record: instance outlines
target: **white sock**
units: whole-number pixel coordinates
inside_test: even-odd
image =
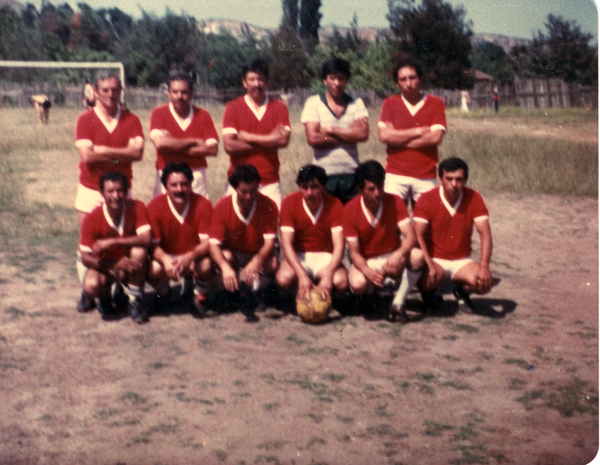
[[[422,274],[422,270],[413,270],[406,267],[402,275],[401,282],[398,291],[397,291],[392,303],[393,306],[401,307],[405,302],[410,292],[415,285],[419,280]]]
[[[129,288],[125,287],[124,288],[125,292],[128,296],[129,297],[129,301],[132,302],[137,298],[138,299],[143,299],[143,289],[137,286],[129,284]]]

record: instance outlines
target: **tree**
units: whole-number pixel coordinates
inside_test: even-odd
[[[319,11],[321,4],[321,0],[301,0],[300,19],[300,28],[299,30],[300,36],[304,42],[307,49],[311,53],[319,43],[319,38],[318,31],[320,27],[320,21],[322,16]]]
[[[308,54],[301,39],[296,32],[290,26],[283,22],[278,31],[270,36],[271,47],[271,56],[272,60],[270,68],[270,79],[271,87],[288,89],[298,87],[306,87],[310,84],[311,74],[308,65]]]
[[[165,82],[171,69],[195,72],[198,65],[206,55],[205,48],[205,38],[198,28],[197,22],[194,18],[176,15],[167,9],[164,18],[159,18],[144,12],[127,37],[118,45],[117,54],[119,59],[125,63],[128,80],[140,85],[158,86],[161,82]]]
[[[597,47],[589,45],[594,35],[582,32],[576,21],[570,21],[558,16],[549,14],[545,25],[548,33],[538,31],[529,46],[514,47],[510,53],[511,63],[516,72],[523,76],[559,78],[568,83],[591,84],[596,83],[598,79],[598,66]]]
[[[503,84],[511,81],[513,77],[513,72],[509,64],[507,55],[503,48],[496,44],[491,42],[480,42],[473,48],[472,59],[472,64],[473,68],[484,72],[490,75]]]
[[[350,27],[345,36],[341,34],[337,28],[334,28],[333,35],[327,42],[328,47],[337,48],[341,53],[351,50],[359,55],[363,55],[367,49],[369,44],[367,40],[363,39],[360,35],[357,16],[354,14]]]
[[[451,89],[464,88],[472,88],[473,80],[469,72],[471,65],[470,59],[471,45],[470,40],[473,34],[470,21],[465,21],[466,12],[462,6],[455,8],[441,0],[422,0],[421,4],[417,5],[415,0],[388,0],[389,11],[387,18],[390,23],[390,27],[398,40],[400,49],[403,53],[411,56],[423,65],[426,85]]]
[[[282,0],[283,18],[283,22],[287,23],[290,27],[296,31],[298,31],[299,15],[299,0]]]

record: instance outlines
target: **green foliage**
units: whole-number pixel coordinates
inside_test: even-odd
[[[310,84],[311,73],[308,63],[308,54],[301,39],[293,28],[284,23],[275,34],[270,37],[271,51],[272,60],[270,70],[271,77],[270,81],[273,88],[281,88],[288,89],[296,87],[306,87]]]
[[[390,27],[399,41],[399,46],[403,53],[412,56],[421,63],[424,69],[424,81],[426,85],[450,89],[473,88],[473,80],[468,71],[471,67],[470,57],[471,47],[470,39],[473,34],[470,21],[465,21],[466,11],[462,6],[455,8],[441,0],[423,0],[418,6],[415,0],[388,0],[389,11],[387,18],[390,23]]]
[[[175,68],[187,71],[195,71],[197,65],[205,56],[205,38],[198,28],[196,20],[190,17],[175,15],[167,9],[165,16],[161,19],[145,12],[127,37],[117,48],[117,57],[126,65],[127,79],[133,83],[140,85],[156,86],[165,81],[170,70]]]
[[[39,41],[35,32],[28,28],[23,21],[10,6],[6,5],[0,8],[0,59],[7,60],[35,60],[39,58],[37,45]]]
[[[362,52],[349,49],[342,51],[335,46],[326,45],[319,46],[309,59],[309,66],[314,77],[311,86],[315,92],[320,93],[326,91],[321,79],[321,68],[324,62],[333,57],[337,57],[345,59],[350,63],[352,76],[348,85],[348,90],[357,89],[365,89],[374,90],[382,96],[388,95],[393,92],[397,91],[390,73],[393,67],[393,58],[395,50],[394,44],[384,39],[379,39],[369,44],[366,49]]]
[[[473,48],[472,57],[472,68],[485,72],[504,84],[512,81],[513,77],[513,72],[509,64],[507,55],[503,48],[496,44],[491,42],[480,42]]]
[[[545,24],[546,28],[546,35],[541,31],[537,32],[529,46],[522,45],[511,49],[510,55],[511,65],[517,74],[527,77],[538,77],[559,78],[568,83],[576,83],[586,85],[597,83],[598,79],[598,64],[597,47],[589,45],[594,35],[582,32],[578,24],[574,21],[565,20],[564,18],[550,14]]]
[[[319,43],[318,31],[320,27],[320,21],[322,16],[319,10],[321,6],[321,0],[301,0],[301,6],[299,15],[300,23],[299,33],[304,42],[306,47],[309,52],[312,52]]]
[[[282,25],[284,24],[292,28],[293,30],[298,31],[300,10],[299,9],[299,0],[282,0],[282,4],[283,16]]]

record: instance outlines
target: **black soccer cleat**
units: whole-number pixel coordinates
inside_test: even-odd
[[[143,324],[148,320],[147,316],[142,299],[136,298],[129,304],[129,313],[133,321],[138,324]]]
[[[98,298],[96,302],[96,306],[103,319],[107,319],[114,313],[114,309],[112,299],[110,292],[102,295]]]
[[[92,310],[96,308],[96,304],[95,300],[84,291],[82,289],[81,296],[76,307],[77,311],[81,313],[87,312]]]
[[[463,284],[459,283],[454,286],[453,290],[453,294],[457,300],[459,309],[462,312],[466,314],[474,314],[474,308],[468,292],[464,289]]]

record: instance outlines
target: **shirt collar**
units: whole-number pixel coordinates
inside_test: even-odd
[[[106,128],[109,133],[112,133],[115,129],[117,125],[121,115],[121,108],[119,107],[117,112],[115,116],[112,121],[108,122],[105,117],[105,116],[100,113],[97,106],[95,106],[94,111],[97,116]]]
[[[232,201],[234,210],[239,219],[246,225],[248,225],[251,221],[255,212],[257,203],[256,199],[249,214],[248,218],[245,218],[242,213],[237,202],[237,193],[235,190],[232,195]]]
[[[371,213],[364,203],[364,199],[361,195],[361,206],[364,214],[367,220],[372,227],[375,227],[378,223],[381,217],[382,213],[383,201],[380,202],[377,214],[373,219],[370,219],[372,215]]]
[[[193,108],[191,104],[190,106],[189,111],[187,116],[185,118],[181,118],[175,110],[172,104],[173,103],[169,103],[169,109],[171,113],[175,120],[184,132],[187,129],[191,123],[192,118],[193,114]]]
[[[442,202],[452,217],[453,216],[454,216],[460,205],[463,195],[463,190],[461,190],[460,194],[456,202],[453,206],[451,206],[445,197],[444,193],[443,188],[442,186],[439,186],[439,192]]]
[[[413,117],[423,106],[427,98],[427,94],[422,94],[422,96],[420,100],[414,105],[407,101],[403,94],[401,96],[405,105]]]
[[[323,210],[324,205],[324,201],[322,200],[320,205],[314,217],[304,199],[302,199],[302,203],[305,211],[310,219],[312,221],[313,225],[317,222]]]
[[[182,214],[178,213],[170,198],[166,193],[168,204],[171,210],[171,211],[180,224],[183,224],[189,210],[190,203],[189,198]]]
[[[124,224],[126,204],[125,203],[121,217],[118,226],[113,222],[112,218],[109,213],[105,202],[104,204],[103,202],[102,207],[105,219],[111,228],[117,231],[120,236],[122,236],[124,231]]]
[[[262,105],[261,104],[258,108],[255,103],[247,93],[244,97],[246,103],[250,109],[255,115],[260,122],[266,111],[267,107],[270,98],[266,97]]]

